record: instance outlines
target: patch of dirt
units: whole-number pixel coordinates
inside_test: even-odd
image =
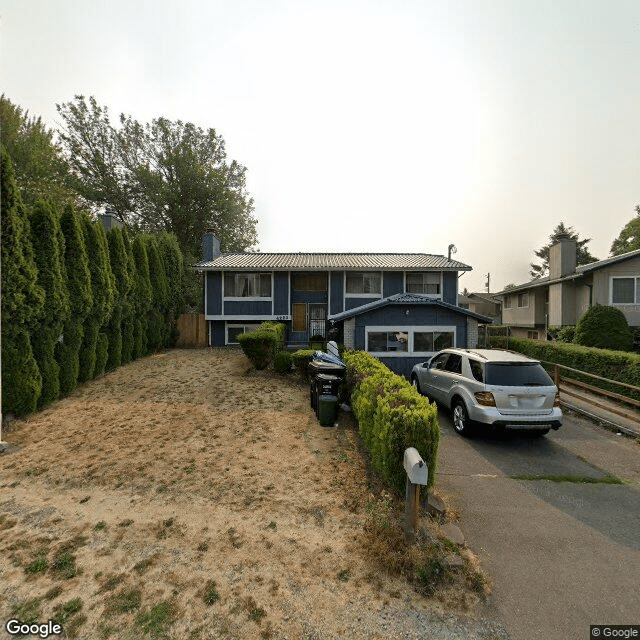
[[[452,565],[427,563],[428,554],[450,543],[438,539],[437,525],[424,519],[416,548],[406,551],[398,523],[399,501],[385,493],[368,471],[351,415],[341,412],[338,427],[321,428],[309,406],[307,386],[294,377],[254,371],[238,349],[174,350],[137,361],[80,387],[73,395],[31,417],[13,422],[5,438],[10,446],[0,457],[0,622],[14,617],[35,623],[54,617],[63,624],[68,638],[288,638],[414,638],[429,633],[441,638],[506,638],[483,599],[487,587],[469,551],[451,548]],[[415,564],[424,563],[424,572],[416,579]],[[405,555],[422,553],[427,555],[408,561]]]

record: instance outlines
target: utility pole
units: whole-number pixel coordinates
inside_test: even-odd
[[[487,293],[490,293],[490,273],[488,273],[486,277],[487,277],[487,282],[486,280],[485,286],[487,290]]]

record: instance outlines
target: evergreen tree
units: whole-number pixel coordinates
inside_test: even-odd
[[[31,333],[37,328],[44,307],[44,293],[37,282],[37,271],[30,241],[30,224],[15,180],[12,163],[3,145],[0,150],[1,252],[1,316],[2,330],[1,347],[2,369],[2,414],[11,413],[20,416],[35,411],[42,387],[42,378],[33,354],[30,338]]]
[[[114,228],[107,233],[110,269],[112,273],[114,288],[114,295],[113,308],[107,324],[108,346],[108,355],[105,370],[112,370],[118,368],[122,361],[122,346],[123,340],[122,335],[123,307],[131,289],[131,276],[129,271],[127,254],[123,238],[122,229]]]
[[[80,364],[80,352],[83,336],[83,326],[85,319],[91,310],[92,302],[91,279],[88,260],[80,220],[72,205],[68,204],[64,209],[60,222],[65,241],[65,252],[64,259],[67,276],[67,286],[69,295],[70,315],[64,324],[62,341],[57,346],[57,358],[60,369],[60,393],[62,397],[68,395],[77,387]]]
[[[136,320],[134,303],[135,299],[135,276],[136,274],[132,248],[132,243],[126,227],[122,227],[122,237],[125,253],[124,259],[129,279],[129,284],[125,294],[122,300],[122,314],[121,318],[122,330],[122,365],[130,362],[134,357],[134,336]]]
[[[69,318],[69,299],[64,262],[65,247],[58,214],[54,209],[52,203],[40,200],[33,208],[30,215],[31,241],[38,273],[38,282],[45,294],[43,312],[40,323],[32,335],[34,353],[42,378],[42,391],[38,405],[44,406],[58,399],[60,395],[59,367],[55,357],[56,344],[62,333],[64,324]]]
[[[549,269],[549,255],[550,247],[555,244],[560,240],[566,238],[576,240],[576,264],[581,266],[598,260],[592,256],[586,246],[592,239],[579,239],[579,235],[574,231],[572,227],[566,227],[562,220],[549,237],[549,243],[536,252],[535,250],[535,255],[542,260],[542,264],[537,264],[531,263],[531,269],[530,273],[533,278],[539,278],[547,274]]]
[[[613,243],[611,247],[611,255],[616,256],[631,251],[640,249],[640,206],[635,206],[636,217],[627,223]]]
[[[154,235],[145,235],[144,239],[148,258],[150,282],[152,292],[147,334],[149,351],[156,351],[162,348],[168,340],[169,328],[166,321],[168,302],[168,282],[163,260],[160,253],[158,237]]]
[[[100,356],[98,360],[98,343],[100,330],[106,322],[111,314],[114,302],[114,278],[110,268],[106,236],[102,224],[91,221],[88,215],[82,215],[81,219],[83,235],[87,252],[91,257],[89,268],[91,276],[92,297],[93,303],[84,325],[83,341],[81,350],[79,379],[81,382],[89,380],[104,371],[104,367],[106,355],[104,339],[101,339]]]
[[[132,249],[135,267],[134,274],[134,297],[133,306],[135,313],[133,359],[148,354],[148,341],[147,337],[148,323],[148,318],[152,303],[152,291],[149,270],[149,265],[145,242],[142,236],[138,234],[132,244]]]
[[[167,329],[165,347],[173,346],[177,338],[177,330],[176,325],[179,315],[183,312],[185,305],[185,298],[183,278],[184,264],[183,256],[176,237],[172,234],[165,232],[158,234],[159,248],[167,280],[168,302],[165,313],[165,325]]]

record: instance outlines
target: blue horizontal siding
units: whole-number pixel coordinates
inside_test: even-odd
[[[220,315],[222,312],[222,280],[220,272],[206,272],[206,288],[207,294],[205,310],[205,315]]]
[[[264,301],[249,300],[251,301],[238,300],[234,301],[224,300],[224,315],[237,316],[245,315],[250,316],[259,315],[272,316],[272,300]]]
[[[457,272],[443,272],[443,290],[442,301],[455,305],[456,305],[457,291]]]
[[[211,325],[211,346],[225,346],[225,321],[210,321]]]
[[[404,292],[404,272],[390,272],[388,271],[383,273],[383,296],[386,297]]]
[[[290,314],[291,312],[289,308],[289,272],[276,272],[274,275],[274,315],[280,316]]]
[[[330,315],[334,315],[343,311],[344,311],[343,304],[344,271],[342,271],[330,272],[330,291],[331,295],[330,304],[330,309],[329,311]]]
[[[359,307],[369,303],[379,301],[381,297],[374,297],[370,298],[366,297],[361,297],[357,298],[345,297],[345,311]]]

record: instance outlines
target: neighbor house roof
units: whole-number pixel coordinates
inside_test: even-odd
[[[399,293],[340,313],[332,316],[331,320],[338,321],[347,319],[367,312],[372,310],[391,305],[411,305],[436,306],[472,317],[486,323],[491,323],[492,319],[459,307],[425,295],[412,293]]]
[[[256,270],[254,269],[281,271],[295,270],[338,269],[354,270],[371,269],[399,270],[432,269],[455,271],[471,271],[472,267],[457,261],[449,259],[442,255],[415,253],[224,253],[210,261],[202,261],[193,266],[197,269],[208,270]]]
[[[547,276],[535,279],[527,283],[498,292],[496,295],[503,295],[552,284],[573,280],[598,269],[630,259],[640,257],[640,249],[594,262],[584,265],[577,266],[574,272],[560,278],[551,279]]]

